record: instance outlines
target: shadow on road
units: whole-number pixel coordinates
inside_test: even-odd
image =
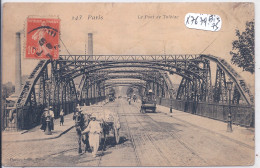
[[[105,150],[109,148],[116,147],[114,146],[122,144],[129,140],[130,139],[125,138],[127,137],[121,136],[119,140],[119,142],[117,145],[114,137],[107,137],[106,139]],[[99,148],[99,150],[102,150],[103,148],[104,143],[104,139],[102,137],[101,143],[99,144],[101,144]]]

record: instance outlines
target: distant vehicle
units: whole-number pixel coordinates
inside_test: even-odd
[[[111,94],[110,96],[109,94],[109,101],[111,102],[115,101],[115,96]]]
[[[149,112],[147,111],[155,112],[156,110],[156,101],[155,96],[152,91],[153,90],[149,90],[147,94],[144,97],[143,95],[142,102],[142,103],[140,111],[142,113]]]
[[[111,102],[115,101],[115,92],[112,90],[110,90],[109,95],[109,101]]]

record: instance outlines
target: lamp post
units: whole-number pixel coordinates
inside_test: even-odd
[[[170,113],[172,113],[172,95],[170,95]]]
[[[51,124],[50,126],[51,122],[50,116],[51,118],[50,114],[49,109],[50,111],[49,106],[48,104],[48,108],[45,108],[45,113],[47,110],[46,121],[46,126],[45,135],[52,135],[51,128]]]
[[[47,79],[46,81],[48,96],[47,108],[44,110],[47,111],[46,120],[46,126],[45,135],[52,135],[51,128],[51,122],[50,109],[51,93],[51,79]]]
[[[232,127],[231,112],[231,94],[233,83],[234,82],[230,81],[228,82],[227,83],[227,88],[229,92],[229,110],[228,119],[227,132],[232,132]]]

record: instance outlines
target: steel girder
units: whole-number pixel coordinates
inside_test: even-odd
[[[175,74],[182,76],[186,78],[192,78],[192,75],[194,75],[199,78],[200,76],[197,75],[196,72],[192,71],[186,72],[186,70],[180,69],[177,68],[173,66],[169,67],[159,66],[155,64],[136,63],[130,62],[132,63],[122,63],[124,64],[119,63],[101,64],[95,66],[93,65],[88,67],[84,67],[78,70],[73,70],[75,71],[66,73],[66,71],[61,70],[59,71],[64,72],[63,77],[64,79],[68,79],[75,78],[83,74],[93,72],[100,70],[116,68],[123,68],[127,67],[128,68],[142,68],[144,67],[156,70],[168,71]],[[174,67],[175,68],[177,69],[175,71]]]
[[[180,100],[193,101],[203,101],[204,94],[202,96],[201,81],[195,78],[192,80],[188,80],[184,78],[183,78],[178,89],[177,95],[176,99]]]
[[[74,84],[73,79],[66,81],[66,82],[60,79],[60,75],[57,69],[61,66],[55,61],[45,60],[41,60],[34,69],[27,79],[15,104],[16,110],[12,112],[17,114],[19,122],[17,125],[17,129],[28,129],[40,123],[40,118],[44,108],[52,105],[54,109],[55,116],[58,116],[60,108],[65,108],[65,104],[76,104],[73,102],[77,102],[77,96]],[[64,111],[67,113],[73,109],[71,108]]]
[[[218,103],[222,103],[227,104],[228,102],[226,80],[227,76],[234,84],[234,86],[232,91],[233,95],[231,99],[232,99],[232,103],[237,104],[245,104],[252,105],[254,102],[254,96],[250,93],[249,89],[240,75],[235,72],[233,68],[224,60],[213,56],[207,55],[201,55],[201,59],[206,60],[202,63],[200,62],[198,66],[203,67],[204,71],[200,71],[202,76],[203,76],[202,80],[199,78],[193,78],[192,80],[185,78],[183,78],[179,86],[177,95],[177,99],[192,101],[213,102]],[[215,63],[217,66],[215,84],[213,87],[211,80],[211,71],[210,62]],[[196,68],[196,66],[192,67]]]
[[[68,106],[74,106],[79,101],[77,97],[86,85],[92,85],[85,95],[92,96],[104,96],[104,87],[109,84],[108,79],[114,77],[110,74],[116,74],[120,72],[126,74],[137,73],[136,78],[146,80],[140,83],[146,86],[146,90],[152,87],[157,96],[170,97],[167,94],[171,92],[171,83],[165,71],[183,77],[178,89],[177,98],[182,100],[222,103],[227,103],[227,94],[226,79],[233,81],[234,85],[232,92],[232,104],[238,104],[245,103],[249,105],[254,105],[254,97],[246,83],[238,73],[224,60],[211,55],[90,55],[61,55],[59,60],[54,61],[48,60],[41,60],[34,69],[26,81],[21,91],[15,104],[16,110],[18,117],[22,122],[17,124],[19,128],[25,128],[26,124],[30,126],[37,122],[42,112],[43,108],[49,105],[53,105],[56,112],[61,108],[69,109],[67,111],[71,112],[73,108],[67,108]],[[215,63],[217,66],[215,83],[213,87],[211,80],[211,68],[210,63]],[[81,91],[77,93],[74,83],[73,78],[83,75],[80,85]],[[126,77],[125,75],[118,76],[113,78],[119,78]],[[103,73],[107,77],[100,78]],[[124,71],[119,68],[127,68]],[[96,80],[97,76],[100,80]]]
[[[218,66],[217,65],[216,77],[214,90],[214,94],[213,96],[214,102],[219,102],[228,103],[227,91],[226,78],[225,72]]]
[[[166,79],[165,74],[161,72],[152,70],[148,71],[135,71],[131,70],[131,71],[124,69],[120,69],[122,70],[115,70],[117,71],[112,70],[102,71],[98,71],[95,73],[90,73],[87,75],[88,77],[83,76],[83,77],[85,81],[83,86],[82,84],[82,88],[83,88],[80,92],[81,98],[83,93],[85,96],[90,88],[97,83],[102,83],[107,80],[112,79],[130,78],[143,80],[147,82],[148,83],[152,83],[153,87],[156,83],[156,85],[161,87],[164,92],[168,92],[169,88],[172,88],[172,86],[171,82],[168,81],[168,84],[165,79]],[[154,86],[152,89],[153,89],[155,93],[155,89]],[[170,87],[169,85],[170,83]]]
[[[115,68],[122,67],[146,67],[151,69],[167,71],[171,74],[174,73],[183,77],[188,81],[193,81],[192,85],[196,83],[200,88],[199,89],[197,95],[200,101],[213,102],[220,102],[223,100],[217,100],[214,96],[216,97],[217,93],[216,92],[215,86],[212,86],[211,77],[211,73],[210,62],[216,63],[235,84],[236,91],[233,89],[233,102],[240,103],[244,101],[248,104],[254,104],[254,96],[250,92],[245,82],[231,67],[225,60],[209,55],[185,55],[164,55],[97,55],[91,56],[94,60],[87,62],[90,56],[84,55],[71,55],[69,56],[61,56],[63,62],[67,62],[67,66],[72,67],[73,71],[68,73],[64,72],[64,77],[68,78],[73,77],[89,72],[94,72],[99,70]],[[197,82],[195,82],[193,78],[196,78]],[[193,88],[199,87],[197,86],[193,86]],[[180,97],[181,91],[178,97]],[[225,97],[224,95],[221,97]],[[196,90],[192,91],[195,92]]]
[[[217,64],[218,67],[217,71],[219,71],[218,69],[221,69],[222,73],[222,79],[216,79],[224,81],[224,76],[227,76],[234,84],[233,90],[232,91],[233,95],[232,98],[232,102],[236,103],[237,104],[244,103],[249,105],[253,105],[254,103],[254,96],[250,91],[250,90],[245,81],[227,62],[223,59],[210,55],[201,55],[201,58],[204,59],[208,60]],[[226,86],[224,89],[227,90]],[[216,95],[216,93],[213,94]],[[216,85],[215,88],[217,87]],[[224,93],[226,92],[225,90]]]
[[[129,83],[130,84],[125,83],[121,84],[122,83],[115,83],[111,84],[106,84],[101,88],[104,89],[114,87],[122,86],[133,87],[137,88],[140,87],[145,88],[145,85],[141,84],[137,84]]]
[[[219,81],[223,81],[226,74],[235,84],[233,92],[233,102],[239,103],[240,100],[244,99],[249,104],[254,103],[254,98],[245,82],[240,75],[236,73],[226,61],[210,55],[97,55],[91,56],[92,60],[89,61],[90,56],[84,55],[71,55],[69,56],[61,55],[59,60],[52,62],[54,77],[58,84],[70,83],[69,81],[79,75],[113,68],[124,67],[126,66],[130,68],[143,67],[150,69],[167,71],[184,77],[186,81],[194,81],[192,84],[199,83],[200,87],[199,97],[203,101],[213,101],[217,102],[221,101],[218,95],[223,95],[220,97],[225,97],[225,91],[218,91],[220,87],[218,80]],[[44,90],[48,87],[48,74],[44,72],[45,68],[51,61],[40,61],[37,66],[30,75],[23,88],[16,104],[19,107],[23,106],[29,102],[27,101],[34,101],[34,96],[32,95],[38,96],[37,100],[46,103],[49,92]],[[222,70],[222,76],[217,75],[216,79],[217,85],[213,87],[211,83],[210,61],[217,63],[218,67],[217,73],[218,75]],[[39,85],[40,92],[39,90],[37,95],[35,89],[33,89],[34,85]],[[221,90],[226,89],[222,82]],[[177,97],[180,97],[181,92],[177,92],[179,93]],[[75,94],[74,97],[78,95],[73,92],[71,94]],[[195,82],[193,78],[196,78],[197,82]],[[183,87],[182,83],[179,87]],[[54,91],[58,92],[58,88]],[[199,66],[201,64],[204,66]],[[180,88],[179,90],[184,90]],[[225,75],[223,75],[224,71]]]
[[[196,66],[192,65],[189,65],[187,68],[192,71],[198,69],[199,66],[203,67],[204,71],[199,74],[201,76],[203,76],[203,78],[196,78],[194,75],[192,79],[182,78],[181,82],[179,86],[177,94],[176,99],[188,101],[192,101],[196,102],[201,101],[206,102],[204,101],[209,100],[211,87],[211,76],[209,63],[208,61],[204,61],[204,62],[199,63],[195,63],[198,64]]]
[[[145,86],[146,82],[144,81],[138,81],[126,80],[122,81],[120,80],[117,80],[113,81],[108,81],[107,80],[106,85],[130,85],[128,84],[136,85]]]
[[[83,74],[89,74],[93,72],[101,71],[107,69],[116,71],[116,68],[143,68],[156,70],[167,71],[171,74],[176,74],[182,76],[183,78],[178,91],[177,98],[189,100],[194,100],[196,96],[199,101],[212,101],[219,102],[226,101],[225,95],[226,91],[225,81],[227,77],[233,81],[235,85],[232,92],[233,94],[232,102],[237,103],[244,101],[248,104],[254,104],[254,98],[245,82],[240,75],[236,73],[226,61],[210,55],[97,55],[91,56],[92,60],[89,60],[90,56],[84,55],[71,55],[67,56],[61,55],[59,60],[55,61],[40,61],[31,74],[23,87],[16,103],[16,107],[21,108],[29,106],[32,108],[39,105],[53,104],[70,100],[77,101],[77,93],[72,79]],[[216,63],[218,67],[217,72],[215,86],[212,86],[211,81],[211,71],[210,62]],[[156,90],[155,93],[164,92],[169,84],[165,86],[164,90],[159,90],[152,80],[149,86]],[[92,89],[92,93],[95,90],[100,88],[105,83],[101,83]],[[51,73],[49,68],[47,68],[50,63],[51,67]],[[163,77],[164,81],[168,78]],[[160,83],[161,85],[165,85],[165,83]],[[161,95],[165,93],[158,93]]]
[[[142,96],[145,89],[145,85],[144,84],[136,83],[132,84],[134,83],[128,83],[130,84],[125,83],[121,84],[122,83],[114,83],[112,84],[108,84],[104,85],[102,89],[106,89],[113,88],[120,86],[125,86],[131,88],[135,88],[139,90],[139,93],[141,93],[140,97],[141,96]]]
[[[167,71],[188,77],[192,75],[199,77],[196,72],[192,71],[188,71],[186,67],[191,64],[195,62],[200,62],[199,55],[95,55],[90,57],[95,59],[91,60],[93,61],[88,61],[90,56],[84,55],[72,55],[68,56],[62,55],[61,58],[63,58],[61,61],[67,62],[67,66],[69,66],[74,70],[68,73],[64,72],[64,78],[72,75],[76,76],[86,72],[94,71],[102,69],[105,69],[113,67],[144,67]],[[202,70],[204,69],[199,69]]]

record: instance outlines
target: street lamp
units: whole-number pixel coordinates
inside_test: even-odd
[[[225,83],[227,83],[227,88],[229,92],[229,110],[228,119],[227,132],[232,132],[232,127],[231,112],[231,94],[233,83],[234,82],[230,81]]]
[[[170,95],[170,113],[172,113],[172,95]]]
[[[47,109],[46,107],[44,111],[46,112],[47,110],[46,123],[45,135],[52,135],[51,128],[51,118],[49,110],[50,110],[49,106],[49,104]]]

